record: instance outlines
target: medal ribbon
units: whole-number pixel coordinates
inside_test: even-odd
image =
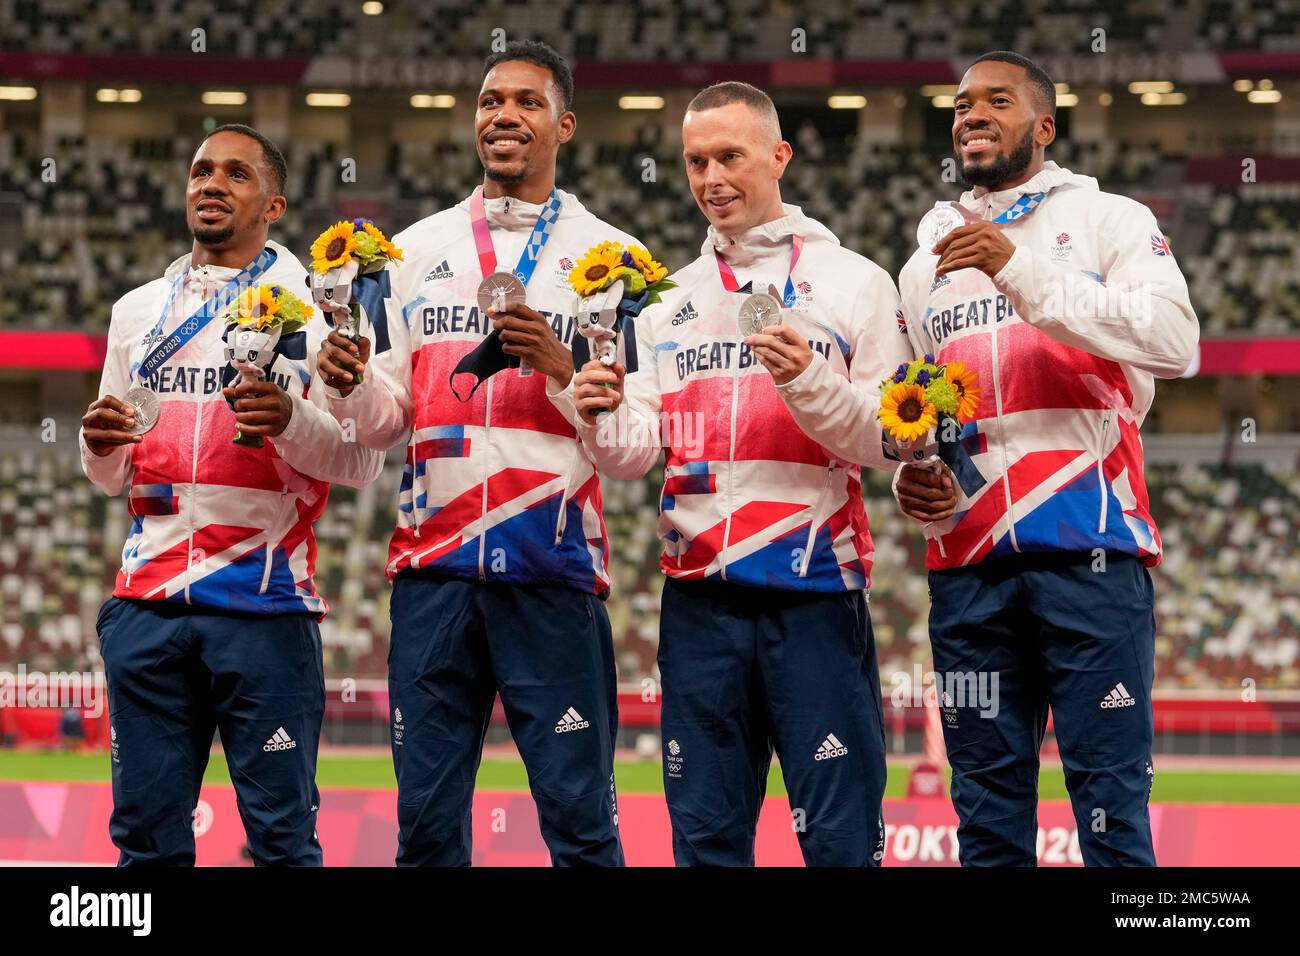
[[[514,271],[514,275],[526,286],[534,271],[542,251],[550,237],[561,210],[562,203],[554,186],[549,199],[539,215]],[[497,260],[488,224],[482,186],[475,189],[470,198],[471,224],[482,276],[486,277],[497,271]]]
[[[796,300],[795,289],[792,276],[802,250],[804,239],[802,235],[794,234],[793,239],[793,249],[783,296],[783,303],[786,308],[792,307]],[[724,289],[729,292],[740,292],[740,287],[732,268],[715,249],[715,257]]]
[[[174,354],[190,341],[218,315],[247,287],[252,285],[275,261],[278,255],[267,246],[253,262],[235,276],[213,296],[207,300],[170,335],[141,361],[132,366],[131,376],[144,384],[151,375],[166,364]],[[151,343],[159,337],[186,277],[183,272],[173,283],[159,319],[146,340]]]
[[[1047,196],[1049,192],[1042,192],[1033,194],[1023,194],[1006,210],[991,221],[995,223],[1010,223],[1022,218],[1032,212]]]

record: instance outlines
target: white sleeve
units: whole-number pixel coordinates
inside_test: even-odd
[[[112,496],[118,495],[129,482],[132,474],[132,457],[134,444],[119,445],[104,456],[99,456],[89,449],[84,436],[84,430],[79,429],[79,446],[83,470],[89,480],[106,494]],[[122,400],[130,385],[129,348],[130,338],[121,330],[124,321],[119,312],[120,301],[112,309],[105,362],[97,398],[109,395]]]
[[[899,277],[900,306],[899,315],[910,353],[903,361],[908,361],[929,354],[938,354],[925,321],[924,307],[929,295],[923,284],[933,280],[933,270],[938,261],[938,256],[926,256],[930,261],[929,266],[913,265],[923,253],[917,252],[904,266]]]
[[[406,303],[400,263],[389,263],[391,294],[385,301],[386,321],[390,348],[375,354],[376,343],[372,332],[371,339],[372,353],[360,383],[345,397],[332,387],[324,386],[329,410],[335,419],[353,430],[355,441],[366,447],[383,452],[406,439],[413,427],[412,364],[411,332],[406,320],[418,321],[421,299]]]
[[[289,423],[281,434],[270,439],[280,457],[299,473],[316,479],[353,487],[363,487],[376,479],[383,469],[384,453],[358,443],[330,413],[324,385],[315,367],[317,351],[329,328],[319,310],[307,326],[307,371],[310,376],[308,387],[302,392],[294,388],[289,394],[294,407]]]
[[[938,355],[925,322],[924,306],[928,296],[925,286],[933,277],[933,268],[939,257],[927,256],[929,263],[925,266],[913,266],[913,261],[920,262],[919,256],[925,256],[924,252],[918,252],[903,268],[899,276],[900,298],[900,316],[904,325],[910,354],[899,362],[909,361],[927,354]],[[899,495],[898,486],[904,462],[893,462],[894,473],[891,483],[891,492],[897,502]],[[933,523],[906,514],[900,506],[899,510],[908,520],[928,529]],[[897,365],[888,372],[896,372]]]
[[[1106,359],[1130,365],[1159,377],[1173,378],[1182,375],[1194,358],[1200,331],[1183,275],[1171,253],[1157,254],[1158,249],[1168,248],[1154,216],[1145,206],[1130,201],[1110,204],[1098,221],[1102,273],[1100,282],[1054,262],[1041,253],[1021,245],[993,281],[1011,300],[1020,317],[1057,341]]]
[[[811,364],[790,382],[775,387],[801,430],[831,454],[844,461],[892,471],[897,463],[884,457],[881,444],[882,432],[878,416],[880,404],[879,383],[910,357],[907,338],[898,331],[899,296],[890,277],[882,271],[873,272],[854,300],[853,306],[848,378],[838,375],[820,353],[814,352]]]
[[[600,416],[593,427],[576,414],[573,397],[574,379],[562,390],[554,387],[554,382],[548,380],[547,393],[553,404],[564,413],[574,425],[585,449],[599,471],[615,479],[631,480],[643,477],[659,459],[662,450],[659,422],[662,405],[658,374],[657,355],[653,330],[656,315],[664,308],[660,302],[645,309],[635,320],[637,347],[637,369],[626,376],[624,383],[624,401],[614,413]]]

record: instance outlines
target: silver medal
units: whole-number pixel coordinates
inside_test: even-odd
[[[496,271],[485,277],[480,284],[477,291],[477,300],[480,308],[484,311],[500,312],[512,306],[526,303],[526,292],[524,284],[512,272]]]
[[[738,327],[741,339],[761,333],[763,328],[780,323],[781,302],[771,294],[759,292],[751,295],[742,302],[738,317]]]
[[[124,402],[135,408],[135,425],[132,432],[137,435],[142,435],[154,428],[160,418],[161,404],[158,394],[147,386],[135,385],[128,390],[124,397]]]
[[[966,220],[952,204],[944,203],[935,206],[924,215],[917,228],[917,242],[922,249],[928,252],[949,233],[965,224]]]

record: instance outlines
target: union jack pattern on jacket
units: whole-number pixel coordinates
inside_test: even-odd
[[[729,238],[710,230],[699,259],[673,276],[679,286],[643,312],[637,323],[638,370],[626,376],[624,405],[606,421],[579,430],[602,471],[615,478],[643,476],[665,448],[665,479],[660,506],[663,573],[680,580],[721,580],[757,587],[819,592],[852,590],[867,587],[874,553],[861,491],[860,465],[891,466],[881,456],[877,384],[909,355],[907,341],[897,334],[897,293],[888,275],[874,263],[842,247],[831,231],[788,204],[783,217]],[[738,334],[737,315],[747,295],[774,285],[781,299],[796,233],[805,239],[793,276],[795,302],[779,319],[806,337],[814,352],[809,368],[781,387]],[[724,290],[714,252],[724,257],[736,274],[740,293]]]
[[[603,596],[609,594],[608,549],[599,478],[574,431],[572,403],[547,401],[547,377],[539,372],[523,378],[517,369],[503,369],[479,386],[468,401],[460,402],[448,384],[453,368],[492,331],[492,321],[476,302],[482,276],[471,229],[468,199],[409,227],[392,240],[405,253],[405,262],[390,265],[392,293],[386,304],[386,331],[361,383],[345,398],[330,390],[333,415],[356,423],[358,441],[382,450],[406,440],[408,445],[387,569],[390,578],[408,569],[427,569],[448,578],[519,584],[558,584]],[[580,255],[600,241],[637,242],[591,215],[574,196],[560,190],[562,208],[527,286],[527,304],[547,317],[563,345],[572,344],[577,298],[567,278]],[[497,197],[484,201],[499,270],[512,270],[543,206]],[[457,392],[466,396],[473,381],[457,378]]]
[[[290,395],[294,408],[287,430],[257,449],[232,444],[237,422],[220,389],[226,368],[221,318],[215,318],[148,379],[162,406],[158,424],[137,444],[119,446],[106,456],[95,456],[81,436],[81,457],[86,475],[107,494],[118,495],[125,487],[131,523],[114,591],[115,597],[182,603],[203,608],[264,614],[307,612],[322,616],[328,608],[313,582],[316,547],[312,525],[325,508],[330,480],[359,486],[373,480],[382,468],[382,455],[344,441],[340,427],[326,411],[326,400],[313,373],[315,352],[326,330],[318,312],[305,330],[283,345],[268,375]],[[127,293],[113,306],[106,362],[99,393],[122,399],[132,384],[131,369],[150,351],[145,341],[161,314],[174,279],[183,274],[186,278],[161,332],[165,338],[240,271],[216,266],[191,267],[188,254],[170,265],[164,276]],[[277,258],[257,284],[278,284],[306,296],[305,271],[293,254],[279,244],[269,243]]]
[[[978,373],[982,394],[976,418],[961,431],[960,502],[955,517],[927,527],[929,568],[948,569],[1019,552],[1112,550],[1137,556],[1152,566],[1160,560],[1161,542],[1149,509],[1139,429],[1152,403],[1155,377],[1181,376],[1194,358],[1199,329],[1183,277],[1151,211],[1131,199],[1100,191],[1095,179],[1071,173],[1050,162],[1026,184],[994,194],[979,188],[962,196],[963,205],[992,220],[1022,195],[1048,191],[1047,198],[1031,213],[1001,227],[1017,251],[994,279],[973,268],[935,279],[936,258],[928,249],[916,251],[899,277],[907,337],[916,353],[931,352],[942,362],[961,361]]]

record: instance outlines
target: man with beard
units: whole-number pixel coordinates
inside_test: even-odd
[[[883,861],[882,799],[886,774],[881,690],[866,594],[874,553],[861,487],[861,465],[883,468],[877,383],[910,355],[896,325],[897,293],[885,270],[843,247],[824,225],[782,201],[781,180],[793,155],[770,97],[748,83],[724,82],[701,91],[688,106],[681,129],[685,167],[694,200],[710,224],[698,259],[673,276],[678,286],[643,313],[637,324],[638,369],[630,375],[589,362],[575,381],[575,402],[583,417],[579,431],[602,471],[616,478],[640,478],[667,448],[659,527],[664,583],[658,661],[663,683],[664,782],[677,865],[753,866],[756,827],[773,752],[778,754],[803,857],[813,866],[873,866]],[[614,410],[599,423],[593,412]]]
[[[1152,403],[1155,377],[1180,376],[1194,358],[1199,330],[1182,275],[1150,210],[1129,198],[1100,191],[1096,181],[1043,160],[1055,136],[1055,87],[1045,73],[1022,55],[997,51],[977,59],[962,80],[954,103],[953,146],[963,177],[972,187],[957,209],[941,202],[921,223],[919,248],[899,277],[907,332],[915,351],[962,365],[978,379],[979,397],[969,396],[974,418],[956,437],[951,469],[940,475],[909,464],[898,471],[895,489],[904,512],[926,523],[931,597],[930,634],[942,705],[963,865],[1035,865],[1039,751],[1050,706],[1085,865],[1154,865],[1148,805],[1152,777],[1154,621],[1150,567],[1159,561],[1162,546],[1148,506],[1139,429]],[[950,483],[958,492],[957,504],[947,501]]]
[[[399,865],[468,865],[471,860],[471,802],[485,735],[497,692],[529,776],[542,833],[556,865],[623,865],[612,771],[618,712],[612,638],[603,600],[610,590],[599,478],[576,437],[571,388],[575,298],[567,278],[576,258],[603,239],[633,245],[635,240],[598,219],[554,183],[558,148],[574,136],[573,83],[566,61],[545,44],[523,40],[487,58],[475,121],[477,150],[486,176],[470,197],[393,237],[406,261],[392,272],[387,314],[374,328],[374,361],[367,338],[357,347],[333,333],[320,351],[319,368],[333,389],[333,414],[356,423],[358,441],[379,450],[410,438],[387,572],[393,583],[389,679],[395,769],[398,783]]]
[[[215,128],[201,143],[190,168],[186,204],[193,249],[153,281],[126,294],[113,307],[100,395],[83,417],[80,442],[83,471],[109,496],[127,488],[132,523],[113,595],[102,608],[97,625],[108,682],[114,806],[109,829],[123,864],[192,865],[196,856],[192,820],[215,730],[219,728],[252,858],[259,865],[321,865],[323,855],[314,830],[319,799],[313,778],[325,697],[318,621],[328,608],[314,588],[314,522],[323,513],[331,481],[360,486],[373,480],[382,468],[382,454],[346,442],[307,359],[324,334],[322,318],[281,341],[265,380],[221,388],[226,362],[220,314],[249,285],[279,285],[305,296],[305,269],[287,248],[268,240],[268,230],[285,212],[283,155],[264,135],[244,125]],[[261,449],[231,443],[236,430],[267,439]]]

